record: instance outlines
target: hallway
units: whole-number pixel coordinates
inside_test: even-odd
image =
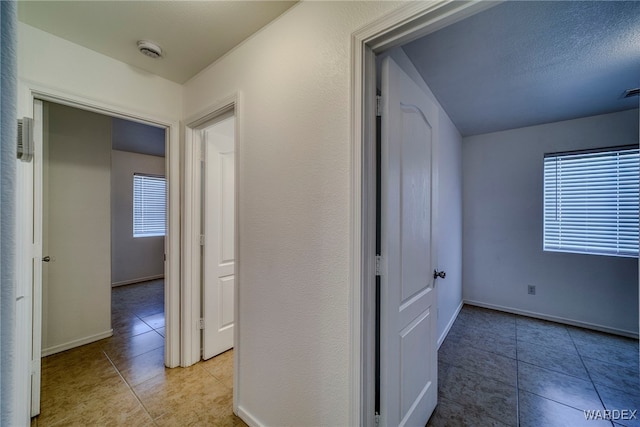
[[[232,413],[233,385],[233,349],[205,362],[201,362],[187,368],[164,368],[164,285],[162,279],[139,284],[117,287],[112,290],[112,326],[115,334],[107,339],[43,358],[42,363],[41,414],[32,420],[32,427],[72,425],[161,426],[245,426],[243,422]]]

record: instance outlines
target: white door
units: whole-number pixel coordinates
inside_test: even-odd
[[[389,57],[383,61],[382,78],[382,168],[381,255],[383,260],[381,282],[381,419],[384,426],[424,426],[435,408],[437,401],[437,301],[433,275],[436,253],[432,231],[434,194],[433,151],[436,138],[438,111],[417,84]]]
[[[47,154],[43,152],[43,131],[44,127],[43,102],[39,100],[34,100],[34,127],[33,131],[34,153],[34,173],[33,180],[34,195],[33,214],[33,239],[34,247],[32,297],[33,295],[31,362],[31,417],[37,416],[40,412],[41,359],[42,337],[42,286],[43,276],[47,276],[46,264],[42,262],[43,252],[48,254],[48,247],[43,247],[43,232],[45,235],[43,220],[48,214],[42,210],[49,203],[43,203],[43,185],[47,183],[42,180],[43,173],[48,173],[42,169],[46,163]]]
[[[234,296],[235,278],[234,274],[235,204],[235,174],[234,161],[235,139],[235,117],[231,116],[215,123],[203,130],[204,169],[203,174],[203,230],[204,238],[203,261],[203,316],[204,320],[203,343],[203,359],[208,359],[233,347],[234,307]]]

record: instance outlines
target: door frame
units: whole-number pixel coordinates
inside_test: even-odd
[[[410,2],[351,34],[351,188],[350,297],[350,425],[375,425],[375,321],[375,247],[376,213],[376,150],[375,139],[376,67],[375,56],[387,50],[424,36],[496,5],[502,1],[463,1],[440,0],[431,2]]]
[[[179,122],[174,120],[149,114],[124,107],[82,97],[31,82],[19,80],[19,94],[24,102],[22,113],[34,118],[36,100],[51,102],[113,117],[121,118],[166,129],[165,147],[166,151],[165,160],[168,183],[167,200],[167,234],[165,242],[165,317],[166,321],[165,352],[165,365],[169,368],[179,366],[181,358],[180,321],[179,315],[181,311],[180,288],[180,183]],[[41,264],[39,260],[42,256],[42,230],[40,226],[42,219],[41,195],[43,190],[41,185],[42,177],[36,174],[40,166],[36,167],[43,160],[34,155],[33,161],[21,164],[19,169],[17,206],[20,214],[17,241],[18,253],[25,256],[18,256],[17,281],[28,301],[26,311],[19,317],[22,324],[21,330],[28,332],[31,340],[19,349],[20,354],[26,353],[29,361],[37,360],[41,353],[41,341],[42,301]],[[37,150],[42,154],[42,139],[35,141]],[[31,375],[37,367],[28,362],[29,366],[25,368]],[[32,392],[30,385],[30,390],[20,390],[31,396]]]
[[[234,272],[235,279],[234,296],[234,317],[233,408],[234,413],[238,413],[237,399],[239,388],[240,321],[239,310],[240,304],[239,289],[241,281],[239,269],[240,258],[239,247],[239,226],[240,222],[239,207],[240,182],[239,178],[240,158],[242,151],[242,136],[240,123],[242,124],[241,95],[238,91],[215,102],[185,120],[184,137],[184,192],[182,241],[183,247],[182,260],[183,264],[182,277],[183,283],[182,296],[185,308],[182,314],[182,335],[185,354],[181,366],[189,366],[201,360],[202,333],[199,327],[202,300],[201,293],[202,277],[200,249],[200,235],[202,195],[200,166],[201,158],[202,130],[218,119],[232,111],[235,117],[235,155],[234,172],[235,176],[234,239],[234,255],[235,259]]]

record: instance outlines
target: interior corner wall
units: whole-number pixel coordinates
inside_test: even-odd
[[[434,235],[437,240],[438,255],[436,269],[446,271],[446,279],[437,279],[437,302],[438,312],[437,319],[438,345],[443,342],[462,305],[462,137],[409,58],[401,48],[395,48],[382,54],[377,57],[378,65],[385,56],[391,56],[394,60],[424,91],[432,102],[438,106],[439,130],[436,162],[438,166],[437,215],[437,222]]]
[[[464,234],[463,257],[463,296],[465,300],[483,305],[633,335],[638,333],[638,259],[543,251],[543,157],[545,153],[634,144],[638,144],[638,109],[463,138],[463,226]],[[527,285],[536,285],[536,295],[527,295]]]
[[[222,99],[238,93],[237,125],[238,129],[237,177],[239,298],[237,403],[240,416],[254,425],[348,425],[351,405],[350,362],[350,239],[351,171],[350,106],[351,34],[396,7],[399,3],[379,2],[300,2],[185,85],[185,117],[192,117]]]
[[[164,277],[164,250],[165,238],[161,236],[133,238],[133,174],[138,173],[165,176],[165,157],[148,155],[116,150],[112,150],[111,177],[111,232],[112,236],[111,257],[111,280],[112,286],[124,285]]]

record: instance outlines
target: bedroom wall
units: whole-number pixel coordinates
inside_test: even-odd
[[[112,286],[124,285],[148,280],[162,278],[164,274],[164,248],[165,238],[160,236],[133,238],[133,173],[138,173],[165,176],[165,158],[162,157],[117,150],[112,150],[111,177],[112,192],[111,209],[111,233],[112,237],[111,256],[111,280]]]
[[[568,253],[544,252],[542,248],[543,219],[542,215],[543,153],[632,144],[638,144],[638,109],[621,112],[463,138],[463,261],[463,299],[472,303],[638,336],[638,259]],[[527,285],[536,285],[536,295],[527,295]]]

